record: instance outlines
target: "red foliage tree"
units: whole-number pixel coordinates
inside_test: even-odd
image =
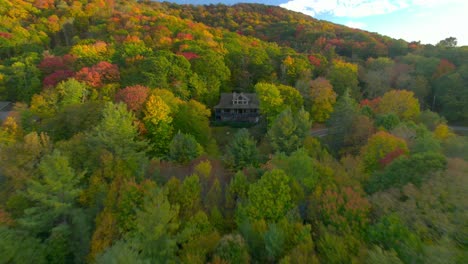
[[[139,85],[134,85],[136,86],[129,86],[117,92],[115,99],[116,102],[123,102],[127,105],[128,109],[137,112],[141,111],[143,105],[147,98],[149,94],[150,89],[147,87]]]
[[[456,66],[452,63],[449,61],[445,59],[441,59],[438,66],[433,75],[433,78],[436,79],[442,76],[455,70],[456,68]]]
[[[43,85],[45,88],[52,87],[56,86],[59,82],[63,81],[73,76],[74,74],[74,72],[69,70],[58,70],[45,77],[43,81]]]
[[[341,230],[347,230],[346,226],[350,226],[353,230],[364,228],[368,221],[368,216],[370,209],[370,202],[358,192],[356,192],[352,187],[345,187],[340,190],[327,189],[321,196],[319,205],[321,217],[324,223],[332,225]]]
[[[5,32],[0,32],[0,37],[4,38],[9,39],[13,36],[11,33]]]
[[[41,71],[45,74],[50,74],[56,71],[62,71],[66,70],[71,71],[73,70],[73,64],[76,60],[74,56],[67,54],[63,56],[45,56],[44,59],[40,62],[38,66]]]
[[[182,53],[178,54],[184,56],[187,60],[191,60],[194,59],[199,58],[199,55],[193,52],[180,52]]]
[[[310,63],[316,67],[319,67],[321,64],[322,63],[321,60],[313,55],[310,55],[308,58]]]
[[[379,162],[382,167],[382,168],[386,166],[392,162],[394,160],[400,156],[404,155],[405,153],[406,152],[402,149],[399,148],[389,153],[383,158],[380,160],[379,161]]]
[[[370,99],[365,99],[360,102],[360,106],[361,108],[365,106],[369,106],[373,111],[375,111],[381,100],[381,97],[376,97],[376,98],[369,100]]]
[[[102,61],[92,67],[94,71],[98,72],[101,76],[102,81],[106,83],[116,82],[120,80],[120,73],[117,65],[109,63],[109,62]]]
[[[110,83],[118,81],[120,78],[120,73],[117,65],[102,61],[95,65],[91,67],[83,67],[80,71],[76,73],[75,78],[80,81],[86,82],[89,85],[93,87],[100,87],[106,83]]]
[[[76,73],[75,78],[80,81],[84,82],[93,87],[98,87],[102,86],[102,83],[101,76],[98,72],[93,70],[94,69],[87,67],[85,67]]]

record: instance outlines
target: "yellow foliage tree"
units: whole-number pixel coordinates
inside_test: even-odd
[[[376,170],[382,167],[381,162],[385,157],[391,153],[399,150],[403,153],[408,153],[408,148],[406,142],[402,139],[383,131],[380,131],[375,134],[369,139],[367,144],[361,149],[361,153],[364,167],[367,172],[371,172]]]
[[[156,125],[160,123],[161,122],[171,123],[172,122],[172,118],[170,116],[171,111],[170,107],[166,104],[160,96],[150,95],[145,105],[144,112],[145,118],[144,116],[144,121],[148,121]]]
[[[337,96],[333,89],[333,88],[329,81],[324,78],[318,78],[311,82],[310,93],[310,97],[312,102],[311,113],[312,119],[317,122],[323,122],[327,120],[330,116],[333,111],[333,107],[336,101]]]
[[[143,120],[147,129],[149,138],[153,146],[153,154],[157,156],[163,156],[167,154],[169,149],[169,144],[172,138],[173,134],[173,128],[172,123],[173,119],[170,114],[171,114],[171,109],[164,101],[160,96],[150,95],[146,103],[143,111],[144,113],[144,118]]]
[[[453,137],[454,135],[454,134],[446,124],[440,124],[435,128],[434,133],[434,137],[440,140],[444,140],[450,137]]]
[[[402,90],[391,90],[383,95],[382,99],[377,108],[377,112],[381,114],[395,113],[402,120],[412,120],[420,115],[420,108],[419,101],[414,97],[414,93],[410,91]]]

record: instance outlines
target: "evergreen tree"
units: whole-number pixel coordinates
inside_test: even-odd
[[[302,109],[296,114],[293,114],[290,108],[287,108],[275,119],[268,133],[269,138],[272,146],[275,151],[279,152],[283,152],[289,154],[301,147],[306,137],[310,132],[311,123],[309,119],[309,114]]]
[[[258,163],[258,151],[256,147],[256,143],[254,139],[250,135],[249,131],[245,128],[238,131],[234,136],[234,137],[227,147],[226,152],[224,159],[227,165],[235,170],[241,169],[250,165],[256,166]]]
[[[334,110],[329,119],[327,123],[328,128],[328,135],[326,140],[332,151],[336,154],[345,146],[345,140],[358,114],[358,106],[356,102],[351,98],[348,92],[345,92],[338,100],[335,106]]]
[[[175,135],[171,142],[169,146],[169,159],[179,163],[184,164],[196,158],[202,154],[203,148],[198,143],[193,136],[185,134],[179,133]]]

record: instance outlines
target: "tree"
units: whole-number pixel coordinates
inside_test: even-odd
[[[353,98],[359,98],[358,83],[358,68],[356,64],[349,63],[339,60],[334,60],[332,65],[327,75],[327,78],[333,86],[334,90],[338,96],[342,96],[348,90],[350,94]]]
[[[150,89],[147,87],[140,85],[137,85],[133,86],[128,86],[125,88],[118,91],[115,97],[115,101],[118,102],[123,102],[127,105],[128,109],[136,113],[136,114],[140,113],[147,98],[148,98]]]
[[[280,152],[284,152],[288,154],[296,150],[301,146],[303,142],[306,137],[310,132],[311,123],[309,119],[309,113],[302,109],[297,113],[293,114],[290,108],[286,108],[274,121],[270,128],[268,132],[268,136],[275,151]]]
[[[120,73],[117,65],[113,64],[103,61],[102,61],[91,67],[85,67],[76,73],[75,78],[80,81],[82,81],[93,87],[97,88],[109,83],[116,82],[120,80]]]
[[[375,59],[370,57],[366,62],[367,70],[364,74],[363,79],[366,84],[367,89],[365,91],[368,98],[374,98],[382,95],[389,90],[390,90],[391,84],[392,71],[394,63],[392,59],[384,57]]]
[[[134,115],[128,111],[126,105],[121,103],[115,104],[108,102],[105,106],[102,112],[102,120],[92,131],[88,133],[90,144],[96,147],[102,147],[116,156],[123,159],[140,163],[144,159],[143,151],[146,151],[147,143],[137,139],[138,133],[136,126],[134,124]]]
[[[438,42],[436,46],[441,47],[448,48],[452,48],[457,46],[457,39],[454,37],[449,37],[445,39]]]
[[[173,123],[174,131],[179,131],[183,133],[192,135],[205,149],[209,145],[211,138],[211,133],[210,122],[209,118],[212,112],[203,104],[199,102],[194,100],[190,100],[190,101],[179,104],[176,111],[173,114]],[[172,110],[172,106],[168,104]]]
[[[249,131],[246,129],[240,129],[234,136],[234,137],[227,147],[226,152],[224,159],[228,166],[236,170],[238,170],[251,165],[255,166],[258,165],[259,159],[259,154],[257,149],[255,140],[250,135]]]
[[[57,85],[56,90],[59,96],[59,105],[62,109],[64,107],[82,103],[87,99],[87,86],[81,83],[74,79],[70,79],[62,82]]]
[[[32,263],[32,259],[36,263],[49,263],[46,259],[46,245],[36,238],[22,231],[13,229],[2,225],[0,228],[0,237],[2,238],[0,241],[0,250],[2,253],[0,256],[0,262],[5,263]]]
[[[83,175],[84,174],[78,174],[71,168],[67,157],[62,156],[59,151],[55,151],[48,156],[44,157],[39,166],[39,171],[43,177],[39,179],[32,179],[28,185],[26,192],[31,200],[37,203],[37,205],[26,210],[26,217],[22,221],[23,225],[34,227],[36,231],[46,227],[52,228],[57,220],[63,223],[67,223],[70,219],[71,211],[75,205],[76,200],[81,193],[81,189],[78,185]]]
[[[282,85],[278,85],[277,87],[283,100],[284,105],[289,107],[294,111],[292,112],[297,112],[303,105],[303,99],[301,95],[298,90],[290,86]]]
[[[0,87],[3,92],[3,97],[11,101],[17,102],[18,101],[29,103],[33,95],[39,92],[41,87],[40,74],[41,74],[39,70],[36,66],[38,61],[39,55],[36,53],[28,53],[18,57],[11,58],[7,62],[7,67],[1,67],[0,70],[5,87]]]
[[[394,113],[391,113],[387,114],[377,115],[375,123],[376,127],[381,127],[388,131],[390,131],[397,126],[400,122],[400,120],[398,116]]]
[[[301,187],[308,193],[312,192],[315,188],[318,183],[321,176],[318,171],[315,163],[313,159],[308,156],[307,152],[303,149],[299,149],[288,156],[284,154],[279,154],[275,155],[271,161],[274,166],[282,170],[289,175],[291,179],[295,180],[299,182]]]
[[[403,90],[391,90],[383,95],[382,99],[379,104],[377,108],[377,112],[381,114],[386,114],[393,113],[397,115],[401,120],[413,120],[419,116],[420,112],[420,108],[418,100],[414,97],[414,93],[409,91]]]
[[[378,162],[382,159],[386,157],[386,155],[398,149],[403,150],[403,153],[408,153],[408,148],[406,142],[402,139],[383,131],[380,131],[375,134],[369,139],[367,144],[361,149],[361,153],[364,165],[366,171],[372,172],[381,168],[383,166]]]
[[[284,107],[284,101],[281,96],[279,89],[273,84],[261,83],[255,84],[255,90],[258,96],[260,103],[260,110],[263,115],[265,115],[268,121],[271,122],[275,119],[277,115],[283,111]]]
[[[137,212],[136,219],[136,230],[128,234],[128,240],[134,243],[136,252],[142,252],[139,254],[150,262],[162,263],[171,260],[175,260],[175,255],[177,248],[175,234],[179,227],[178,213],[179,207],[170,203],[165,192],[160,189],[156,189],[145,197],[143,208]]]
[[[185,164],[201,155],[204,149],[198,143],[193,136],[185,134],[178,132],[174,137],[171,142],[169,146],[169,159],[178,163]]]
[[[254,184],[250,185],[248,193],[248,201],[245,209],[249,218],[258,220],[263,219],[274,222],[285,216],[285,215],[293,206],[291,198],[291,191],[289,185],[290,178],[282,170],[274,169],[273,171],[267,172]]]
[[[445,157],[439,153],[429,152],[424,152],[415,154],[409,157],[405,157],[403,156],[398,158],[389,165],[381,172],[374,173],[369,180],[366,189],[368,193],[372,193],[394,187],[397,188],[401,188],[408,183],[411,183],[417,186],[421,186],[422,182],[428,179],[434,172],[445,170],[447,166],[447,161]]]
[[[324,78],[320,77],[310,82],[310,86],[311,110],[311,118],[315,121],[321,123],[326,121],[330,116],[333,111],[333,107],[336,101],[336,94],[333,90],[333,88],[329,81]]]
[[[446,124],[440,123],[442,124],[437,125],[434,130],[434,137],[440,140],[444,140],[451,137],[456,136]]]
[[[381,248],[377,246],[373,246],[375,247],[370,251],[369,252],[368,259],[366,260],[366,264],[403,264],[403,262],[398,258],[397,254],[393,249],[388,251]]]
[[[350,133],[349,127],[352,127],[358,115],[358,106],[356,102],[351,98],[347,92],[343,96],[339,97],[333,112],[327,122],[328,129],[328,135],[326,139],[332,151],[336,154],[340,152],[342,148],[347,146],[346,138]]]
[[[250,258],[247,246],[242,236],[238,234],[228,234],[221,238],[216,249],[214,259],[219,259],[225,261],[229,263],[250,263]]]
[[[165,155],[168,151],[169,144],[172,137],[173,131],[172,120],[174,119],[170,116],[171,112],[170,107],[158,96],[150,95],[145,105],[143,110],[144,116],[143,120],[148,131],[148,136],[152,145],[152,153],[157,156],[161,157]]]
[[[379,245],[386,250],[395,250],[397,253],[399,258],[405,263],[421,261],[420,257],[421,253],[421,242],[418,236],[408,229],[397,215],[393,214],[381,218],[378,222],[369,228],[368,235],[369,241]]]

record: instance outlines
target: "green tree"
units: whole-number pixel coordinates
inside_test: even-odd
[[[366,264],[403,264],[403,262],[399,259],[397,254],[393,249],[389,251],[385,250],[377,246],[374,246],[374,248],[368,252],[368,259],[366,260]]]
[[[421,242],[419,237],[408,229],[397,215],[393,214],[382,217],[376,224],[375,224],[369,228],[368,235],[369,242],[380,245],[384,250],[395,250],[399,258],[405,263],[421,263]]]
[[[327,73],[327,78],[331,83],[334,89],[338,96],[343,96],[347,89],[353,98],[359,98],[358,83],[358,68],[356,64],[349,63],[339,60],[334,60],[332,66],[329,70],[328,75]]]
[[[172,123],[175,131],[179,131],[183,133],[192,135],[202,146],[206,148],[209,144],[211,137],[211,130],[209,122],[210,122],[209,118],[212,112],[204,105],[194,100],[190,100],[190,101],[179,104],[177,110],[174,114]]]
[[[250,258],[247,246],[242,236],[238,234],[228,234],[221,238],[215,251],[215,255],[214,259],[219,259],[225,261],[229,263],[250,263]]]
[[[130,243],[122,241],[117,241],[115,244],[105,250],[103,253],[96,257],[96,263],[101,264],[123,264],[127,263],[144,264],[150,263],[149,261],[145,261],[140,257],[138,252],[133,248],[129,245]]]
[[[333,112],[327,122],[328,129],[328,135],[326,140],[332,151],[335,154],[339,153],[342,148],[346,147],[346,137],[350,134],[349,128],[352,127],[358,115],[358,106],[356,102],[351,98],[346,91],[343,96],[339,97]]]
[[[238,170],[251,165],[255,166],[258,165],[259,159],[259,155],[254,138],[250,136],[250,132],[245,128],[238,131],[234,136],[234,137],[227,147],[226,152],[224,159],[228,166],[236,170]]]
[[[138,133],[136,126],[134,124],[134,114],[128,111],[126,105],[122,103],[114,104],[109,102],[104,107],[102,114],[102,119],[98,125],[90,132],[88,134],[88,139],[90,146],[104,149],[120,159],[125,159],[128,164],[137,167],[141,167],[141,165],[145,159],[144,153],[147,149],[147,142],[137,139]]]
[[[196,158],[202,154],[203,148],[198,143],[193,136],[185,134],[178,132],[174,137],[171,142],[169,146],[169,159],[179,163],[184,164]]]
[[[283,100],[284,105],[289,107],[294,111],[292,112],[297,112],[303,105],[303,99],[301,95],[298,90],[290,86],[282,85],[278,85],[277,87]]]
[[[85,102],[87,95],[88,91],[87,90],[87,86],[83,83],[81,83],[74,79],[67,79],[69,80],[59,83],[55,89],[60,96],[59,103],[60,107],[64,107],[82,103]]]
[[[376,127],[382,127],[386,130],[389,131],[396,127],[400,122],[400,120],[398,116],[394,113],[388,113],[390,114],[377,115],[375,123]]]
[[[46,245],[36,238],[23,231],[13,229],[2,225],[0,228],[0,237],[3,239],[0,239],[0,252],[3,252],[0,255],[0,262],[5,263],[40,263],[47,263],[45,251],[46,249]]]
[[[5,80],[2,80],[6,87],[0,87],[0,90],[4,90],[2,96],[11,101],[17,101],[29,103],[33,95],[39,92],[41,87],[40,75],[40,71],[36,66],[39,61],[39,55],[36,53],[26,53],[21,56],[12,58],[6,62],[9,67],[0,67],[0,73]]]
[[[178,212],[179,206],[170,204],[164,190],[156,189],[145,197],[143,208],[137,212],[136,219],[136,229],[127,235],[127,240],[133,244],[136,252],[141,252],[140,255],[151,263],[167,263],[175,260],[175,255],[177,248],[176,239],[175,235],[179,227]]]
[[[452,48],[457,46],[457,39],[454,37],[448,37],[443,40],[439,41],[436,46],[441,47],[448,48]]]
[[[301,147],[305,138],[310,132],[311,123],[308,112],[302,109],[297,113],[293,114],[290,108],[286,108],[274,121],[270,128],[268,132],[268,136],[270,140],[271,144],[275,151],[280,152],[284,152],[287,154],[289,154]]]
[[[276,86],[272,84],[263,83],[259,83],[255,85],[255,90],[259,98],[260,104],[260,110],[263,115],[265,115],[270,122],[284,109],[284,102],[282,98],[279,90]]]
[[[436,172],[445,170],[447,166],[447,161],[445,157],[439,153],[429,152],[425,152],[412,155],[411,157],[400,157],[387,166],[384,171],[375,173],[371,176],[366,187],[367,193],[372,193],[394,187],[401,188],[409,183],[419,186]]]
[[[264,219],[268,221],[277,221],[285,215],[293,206],[291,198],[291,191],[289,185],[290,178],[282,170],[274,169],[273,171],[267,172],[254,184],[250,185],[248,193],[248,201],[245,209],[248,215],[252,219]]]
[[[77,199],[82,190],[79,186],[80,181],[83,175],[77,173],[71,168],[67,157],[64,156],[57,150],[43,159],[39,165],[39,170],[41,177],[37,179],[32,179],[29,183],[26,192],[28,198],[35,202],[35,206],[28,208],[25,212],[25,216],[22,220],[22,225],[32,228],[37,231],[44,230],[48,230],[53,227],[58,222],[66,224],[71,221],[71,212],[76,205]]]

